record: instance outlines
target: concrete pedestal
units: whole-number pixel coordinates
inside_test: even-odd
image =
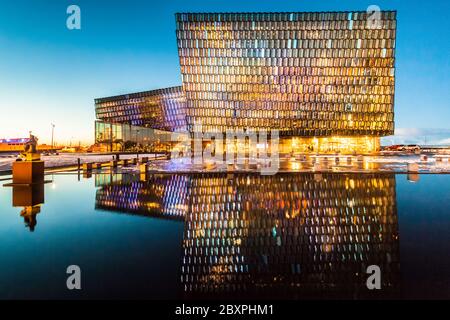
[[[412,182],[416,182],[419,181],[419,174],[415,173],[408,173],[407,175],[407,179]]]
[[[88,179],[92,177],[92,172],[90,171],[84,171],[83,174],[83,178]]]
[[[13,184],[31,184],[44,183],[44,161],[17,161],[13,163]]]

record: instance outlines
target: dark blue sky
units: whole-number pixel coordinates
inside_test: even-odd
[[[398,21],[397,40],[395,119],[399,135],[406,132],[421,135],[438,134],[441,141],[450,138],[450,97],[449,62],[450,2],[446,0],[432,0],[426,1],[410,0],[372,1],[356,0],[305,1],[299,0],[236,0],[218,1],[172,0],[150,1],[38,0],[29,1],[23,0],[8,1],[0,0],[0,137],[25,136],[30,129],[44,142],[49,140],[52,122],[56,123],[56,138],[63,142],[83,140],[93,142],[94,107],[93,98],[177,85],[181,84],[175,33],[174,13],[190,11],[201,12],[225,11],[229,12],[250,11],[294,11],[365,10],[370,4],[377,4],[382,10],[396,9]],[[66,27],[66,9],[72,3],[81,7],[82,29],[69,31]],[[415,131],[404,131],[414,127]]]

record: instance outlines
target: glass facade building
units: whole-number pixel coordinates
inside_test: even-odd
[[[184,131],[186,126],[185,121],[185,100],[184,93],[181,87],[172,87],[168,88],[142,92],[110,97],[96,99],[95,102],[96,115],[97,119],[107,122],[122,123],[131,125],[156,129],[167,131]]]
[[[106,145],[110,151],[119,151],[126,150],[135,145],[148,146],[152,144],[170,141],[170,132],[182,132],[186,131],[186,106],[184,93],[181,86],[168,88],[109,97],[95,99],[96,121],[95,131],[96,143]]]
[[[280,13],[176,13],[176,31],[182,82],[182,86],[105,98],[95,99],[96,115],[99,123],[96,127],[97,142],[101,142],[104,136],[113,136],[102,123],[109,123],[166,131],[194,131],[194,125],[200,124],[203,132],[225,132],[230,129],[256,132],[277,130],[281,138],[279,152],[352,153],[370,153],[380,150],[380,137],[394,134],[395,47],[396,33],[396,11],[381,11],[375,25],[366,12],[304,12]],[[154,140],[151,132],[135,129],[146,133],[147,140]],[[127,131],[123,125],[118,131]],[[115,142],[109,141],[112,149]]]
[[[120,151],[129,150],[138,146],[142,147],[151,148],[155,146],[167,144],[171,142],[171,134],[170,132],[144,127],[135,126],[127,124],[101,121],[95,121],[95,135],[96,143],[104,146],[107,151]]]
[[[223,132],[230,128],[260,130],[278,129],[281,136],[303,138],[297,141],[316,152],[320,149],[317,144],[321,144],[323,149],[371,152],[379,148],[379,137],[394,134],[394,67],[396,24],[396,11],[382,11],[377,25],[373,27],[366,12],[306,12],[284,13],[180,13],[176,15],[177,37],[183,88],[186,96],[188,128],[192,130],[193,123],[201,123],[204,131],[216,131]],[[333,144],[329,144],[327,137],[333,137]],[[290,146],[294,150],[293,142]]]

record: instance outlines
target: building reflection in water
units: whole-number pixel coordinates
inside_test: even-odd
[[[151,175],[147,181],[117,181],[104,184],[97,192],[97,208],[107,209],[151,216],[184,219],[185,223],[180,279],[185,298],[250,297],[265,298],[295,298],[346,297],[355,298],[395,296],[399,290],[399,247],[394,174],[280,174],[273,176],[263,176],[256,174],[214,174],[189,175]],[[369,265],[378,265],[381,269],[382,290],[371,291],[366,288],[366,270]]]
[[[112,175],[96,175],[96,185],[101,187],[96,194],[96,209],[118,211],[131,214],[184,220],[188,206],[188,187],[189,177],[181,175],[179,176],[152,175],[143,180],[141,177],[129,174],[116,174]]]

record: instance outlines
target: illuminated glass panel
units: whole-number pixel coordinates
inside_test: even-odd
[[[359,136],[364,135],[381,136],[394,134],[394,67],[396,24],[396,11],[382,11],[381,15],[380,28],[372,29],[368,23],[366,12],[350,12],[238,13],[180,13],[176,15],[178,48],[181,68],[183,87],[186,95],[188,127],[191,131],[194,123],[202,123],[204,131],[225,131],[230,127],[246,129],[279,129],[281,135],[296,136]]]
[[[156,90],[129,94],[125,95],[95,99],[96,113],[97,119],[107,122],[127,124],[137,126],[168,131],[186,131],[186,120],[185,99],[184,92],[180,86]]]

